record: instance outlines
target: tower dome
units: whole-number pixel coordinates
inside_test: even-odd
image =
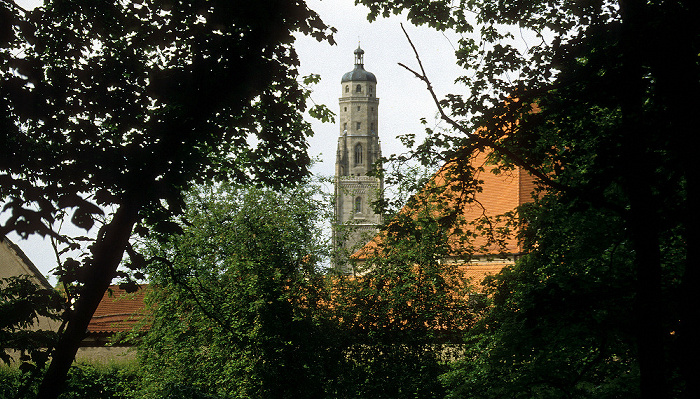
[[[358,48],[354,51],[355,57],[355,66],[353,70],[344,74],[342,77],[341,82],[342,83],[350,81],[368,81],[378,83],[374,74],[365,70],[363,64],[363,58],[364,52],[358,44]]]

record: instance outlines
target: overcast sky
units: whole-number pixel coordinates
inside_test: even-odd
[[[401,29],[402,21],[420,54],[425,68],[439,96],[464,90],[453,83],[461,70],[456,66],[453,46],[457,45],[455,36],[450,37],[426,28],[420,28],[410,25],[400,16],[385,18],[369,23],[366,18],[367,10],[364,6],[354,6],[354,0],[306,0],[309,7],[319,13],[324,21],[338,30],[335,38],[337,45],[331,46],[307,37],[299,37],[296,47],[301,60],[301,76],[313,73],[321,75],[322,81],[315,86],[313,97],[314,103],[326,105],[337,114],[341,90],[340,79],[344,73],[352,70],[354,66],[354,51],[359,43],[365,51],[364,68],[377,76],[377,96],[380,100],[378,132],[384,156],[405,151],[396,137],[405,133],[423,134],[424,128],[419,121],[425,117],[431,126],[435,125],[436,108],[424,84],[398,65],[399,61],[413,68],[417,66],[412,50]],[[309,152],[312,157],[320,157],[321,161],[312,170],[316,175],[331,176],[334,172],[335,154],[339,129],[335,124],[325,124],[312,120],[315,135],[310,140]],[[25,241],[14,235],[9,235],[10,239],[19,245],[32,262],[55,284],[55,280],[49,273],[56,263],[49,241],[36,237]],[[29,0],[21,3],[36,2]]]
[[[417,64],[412,50],[401,29],[402,22],[420,54],[427,73],[440,97],[448,93],[462,90],[453,83],[461,71],[456,65],[453,46],[457,46],[455,35],[448,36],[425,27],[421,28],[410,25],[400,16],[379,19],[371,24],[366,20],[367,8],[354,5],[354,0],[307,0],[308,6],[318,12],[326,23],[338,29],[335,46],[317,42],[310,38],[299,38],[297,50],[301,59],[301,74],[313,73],[320,74],[322,79],[315,89],[313,99],[317,103],[323,103],[337,114],[341,88],[340,79],[344,73],[352,70],[354,66],[354,52],[359,42],[364,51],[364,68],[377,76],[377,96],[380,100],[379,107],[379,135],[384,156],[405,151],[396,137],[407,133],[422,134],[424,129],[419,120],[424,117],[433,125],[437,110],[424,84],[397,64],[400,62],[417,70]],[[339,126],[328,123],[324,124],[313,122],[315,135],[310,139],[310,153],[314,156],[321,155],[322,162],[314,167],[315,174],[333,175]]]

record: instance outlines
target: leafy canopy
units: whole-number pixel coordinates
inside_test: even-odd
[[[697,129],[693,116],[700,103],[697,94],[700,89],[700,30],[695,22],[700,13],[697,1],[511,1],[481,0],[449,1],[359,0],[371,9],[370,18],[405,11],[411,21],[441,29],[453,29],[460,37],[456,56],[466,72],[458,80],[466,84],[466,91],[435,100],[440,116],[449,125],[444,131],[428,131],[430,137],[412,153],[420,159],[434,159],[436,151],[444,160],[467,159],[474,149],[493,151],[492,161],[505,170],[518,167],[530,172],[548,192],[540,217],[562,223],[557,232],[595,242],[583,223],[574,231],[558,212],[574,214],[590,208],[589,218],[604,221],[617,236],[602,244],[589,246],[591,263],[600,262],[616,244],[629,253],[630,261],[615,259],[612,273],[600,266],[594,272],[600,276],[610,276],[621,287],[609,304],[594,302],[598,311],[616,313],[628,298],[623,277],[631,266],[635,283],[630,317],[618,336],[634,343],[630,346],[599,342],[595,329],[582,329],[575,341],[584,343],[584,351],[568,347],[569,364],[581,366],[579,383],[591,378],[586,366],[601,374],[590,383],[614,384],[604,366],[587,360],[606,359],[612,346],[621,368],[630,371],[640,388],[640,397],[700,396],[693,365],[700,353],[696,337],[700,329],[700,308],[693,290],[700,282],[698,267],[699,177],[692,145]],[[548,241],[551,232],[530,230],[538,221],[524,227],[533,255],[522,262],[521,270],[552,272],[553,282],[589,284],[605,289],[608,281],[589,280],[575,247],[563,248]],[[530,280],[525,284],[502,285],[503,289],[513,288],[517,306],[499,314],[509,322],[521,320],[515,312],[526,312],[532,303],[520,295],[550,288],[546,281]],[[420,49],[416,49],[417,66],[409,70],[425,83],[434,96],[429,77],[420,62]],[[530,394],[567,396],[581,388],[570,378],[563,389]],[[521,363],[506,361],[523,373],[539,370],[528,356]],[[541,321],[543,325],[567,314],[553,312]],[[506,328],[495,332],[495,338],[514,339]],[[468,176],[457,178],[470,190],[475,189]],[[548,249],[563,256],[555,261],[547,256]],[[499,380],[507,390],[513,380]],[[492,344],[501,348],[509,342]],[[596,328],[613,330],[604,324]]]
[[[322,318],[328,299],[321,271],[328,256],[327,240],[323,237],[322,223],[327,208],[318,186],[304,185],[280,192],[264,189],[245,189],[225,185],[218,187],[207,186],[193,191],[188,195],[183,235],[170,236],[164,245],[152,240],[145,243],[151,262],[152,291],[149,296],[153,312],[153,320],[139,347],[145,393],[158,397],[172,390],[190,390],[223,397],[254,397],[267,398],[320,397],[341,353],[332,344],[334,335],[326,316]]]
[[[39,393],[43,397],[57,397],[90,318],[128,249],[133,268],[143,267],[128,246],[133,232],[161,235],[179,229],[169,218],[183,212],[183,193],[195,183],[222,181],[285,186],[308,175],[307,137],[313,133],[303,116],[309,91],[299,80],[297,55],[293,47],[295,31],[332,43],[332,31],[303,1],[279,0],[264,2],[232,1],[109,1],[57,0],[31,11],[24,11],[11,0],[0,1],[3,24],[0,33],[0,144],[8,150],[0,162],[0,192],[7,218],[0,227],[0,234],[14,231],[21,235],[38,234],[56,239],[58,256],[69,250],[82,250],[58,265],[56,272],[73,304],[65,331],[61,337]],[[69,237],[58,230],[64,220],[91,234]],[[328,118],[328,111],[316,108],[314,113]],[[99,231],[89,231],[98,221]]]

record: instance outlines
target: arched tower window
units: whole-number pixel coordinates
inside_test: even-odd
[[[354,209],[355,213],[361,213],[362,209],[362,198],[358,196],[358,197],[355,198]]]
[[[354,90],[358,93],[360,93],[362,90],[362,88],[360,84],[359,84],[356,86],[356,90]]]
[[[358,143],[355,147],[355,164],[362,164],[363,153],[363,149],[362,144],[360,144]]]
[[[345,92],[348,93],[349,91],[349,85],[345,85]]]

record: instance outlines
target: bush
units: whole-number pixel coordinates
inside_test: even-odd
[[[131,365],[103,365],[79,364],[71,367],[64,392],[58,397],[62,399],[84,398],[99,399],[124,399],[137,397],[136,393],[139,383],[138,367]],[[0,370],[0,399],[27,399],[35,397],[40,378],[34,378],[25,389],[25,378],[29,376],[24,374],[17,368],[2,366]]]

